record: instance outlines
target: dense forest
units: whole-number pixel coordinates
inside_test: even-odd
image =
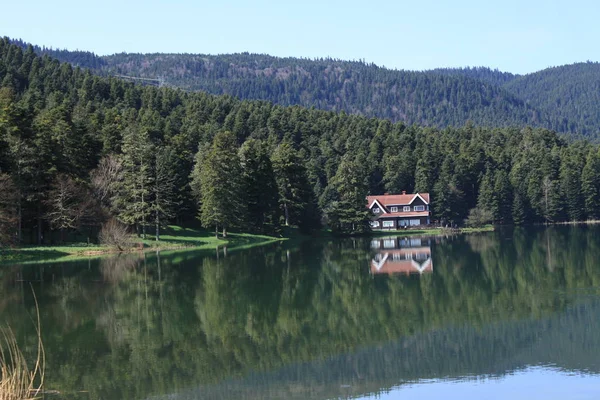
[[[283,225],[297,226],[305,233],[324,225],[339,232],[368,230],[364,201],[366,195],[405,191],[432,192],[434,219],[442,223],[462,223],[472,209],[485,210],[496,223],[519,224],[581,220],[600,217],[600,155],[596,146],[584,141],[569,143],[552,131],[539,128],[481,128],[470,123],[458,128],[439,129],[296,106],[281,106],[261,101],[238,100],[230,96],[188,92],[166,87],[141,86],[112,77],[104,77],[49,57],[36,55],[33,46],[25,50],[6,39],[0,40],[0,241],[49,243],[59,232],[84,231],[93,241],[99,226],[114,218],[137,229],[138,234],[158,233],[160,227],[171,222],[183,224],[199,219],[205,228],[278,234]]]
[[[192,91],[204,91],[214,94],[228,94],[241,99],[265,100],[281,105],[297,105],[387,119],[393,121],[441,128],[449,126],[459,127],[470,121],[477,125],[500,127],[513,126],[527,126],[541,127],[573,135],[596,138],[600,130],[600,114],[596,106],[600,100],[600,64],[589,62],[551,68],[525,75],[517,75],[483,67],[438,69],[421,72],[388,69],[371,63],[330,59],[279,58],[261,54],[198,55],[190,54],[118,54],[100,57],[89,52],[58,50],[35,47],[36,53],[49,55],[77,66],[92,68],[96,73],[106,75],[121,75],[158,79],[164,84]],[[13,41],[24,49],[28,46],[21,41]]]

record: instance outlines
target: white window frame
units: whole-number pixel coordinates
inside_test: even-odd
[[[380,225],[379,221],[371,221],[371,227],[376,228],[380,226]]]
[[[398,212],[398,207],[394,206],[390,207],[390,212]]]
[[[386,249],[392,249],[396,247],[396,243],[394,239],[386,239],[385,238],[383,247]]]
[[[410,206],[404,206],[403,209],[404,212],[409,212],[410,210]]]
[[[382,227],[386,228],[395,227],[395,221],[393,220],[389,220],[387,221],[383,221],[382,223]]]
[[[414,211],[425,211],[425,206],[423,205],[416,205],[418,206],[414,206]]]
[[[375,214],[379,214],[381,212],[380,208],[376,207],[372,209],[373,213]]]

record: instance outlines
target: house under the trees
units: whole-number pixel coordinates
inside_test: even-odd
[[[402,194],[388,194],[373,196],[367,196],[367,206],[372,213],[371,228],[375,230],[387,230],[402,229],[417,226],[430,225],[431,221],[430,202],[430,197],[429,193],[422,193],[408,194],[402,191]]]

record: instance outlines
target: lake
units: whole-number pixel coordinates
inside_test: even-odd
[[[52,262],[0,267],[0,321],[11,325],[27,355],[33,355],[36,347],[33,288],[38,298],[45,351],[47,356],[46,389],[59,392],[45,396],[49,399],[170,399],[408,399],[466,399],[597,399],[600,395],[600,226],[566,226],[549,228],[505,230],[490,233],[426,238],[400,236],[279,243],[243,250],[186,251],[138,254],[58,263]]]

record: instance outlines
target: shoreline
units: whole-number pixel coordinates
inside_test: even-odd
[[[298,239],[298,237],[276,237],[244,233],[230,233],[227,238],[216,238],[212,232],[172,226],[161,238],[158,242],[152,239],[142,239],[136,237],[133,246],[120,251],[115,248],[101,245],[79,244],[64,245],[28,246],[5,249],[0,249],[0,265],[7,265],[47,260],[52,261],[67,261],[82,258],[90,258],[114,255],[156,251],[190,250],[210,250],[224,246],[228,246],[231,250],[235,250],[264,245],[272,243]],[[495,231],[492,225],[479,228],[462,228],[457,230],[445,228],[415,229],[402,230],[374,231],[356,237],[407,236],[432,236],[466,234]],[[328,235],[324,236],[319,235],[314,238],[326,238],[330,239],[336,237]],[[310,240],[310,235],[305,237]],[[342,238],[351,236],[339,236]]]
[[[12,248],[0,249],[0,265],[7,265],[46,260],[55,262],[74,260],[80,258],[90,258],[122,254],[126,254],[161,251],[186,250],[211,250],[227,245],[231,250],[235,250],[283,241],[289,239],[256,234],[240,233],[229,233],[228,238],[216,238],[213,232],[172,226],[162,235],[159,241],[150,238],[144,239],[136,237],[130,246],[121,251],[115,248],[98,244],[73,244],[57,245],[25,246]]]
[[[450,228],[437,228],[417,229],[395,230],[381,230],[373,231],[365,235],[369,237],[388,236],[394,235],[395,236],[411,236],[415,235],[428,236],[453,235],[474,233],[491,232],[495,231],[495,227],[492,225],[487,225],[479,228],[458,228],[454,229]]]

